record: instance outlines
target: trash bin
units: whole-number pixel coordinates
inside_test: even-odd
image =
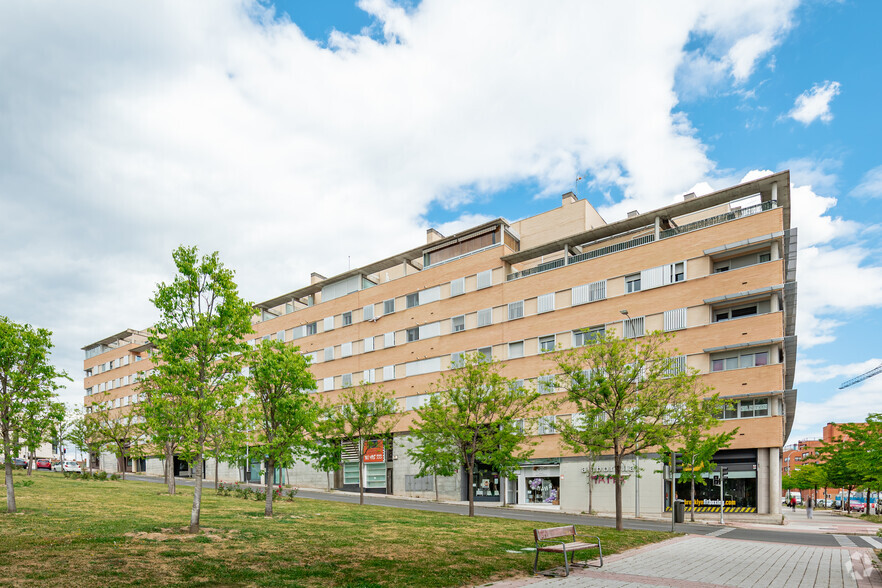
[[[675,500],[674,505],[674,523],[684,523],[685,519],[685,504],[684,500]]]

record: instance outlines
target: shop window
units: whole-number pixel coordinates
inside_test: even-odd
[[[343,462],[343,485],[358,485],[360,481],[359,478],[359,462]]]
[[[365,466],[365,488],[386,488],[386,467],[385,463],[367,463]]]
[[[549,504],[560,505],[560,476],[549,477],[525,477],[526,493],[526,502],[534,504]]]

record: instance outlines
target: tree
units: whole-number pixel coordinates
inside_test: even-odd
[[[552,356],[563,376],[566,399],[574,405],[586,424],[584,452],[599,450],[612,453],[614,464],[616,528],[622,531],[622,463],[625,456],[670,445],[679,436],[688,416],[687,406],[701,397],[705,390],[699,386],[697,371],[677,368],[667,347],[672,335],[654,332],[638,339],[618,338],[613,334],[603,334],[587,345],[558,352]]]
[[[819,450],[823,460],[822,466],[825,471],[829,484],[835,487],[847,489],[847,497],[841,506],[848,512],[851,508],[851,495],[853,490],[864,482],[863,472],[854,466],[858,461],[854,453],[861,450],[855,444],[844,440],[822,446]],[[795,485],[799,480],[792,480]]]
[[[93,470],[93,465],[92,454],[99,454],[106,441],[100,435],[100,429],[98,425],[98,420],[90,414],[85,414],[78,412],[72,422],[68,438],[74,446],[87,455],[90,475]]]
[[[283,342],[269,340],[261,342],[249,360],[249,386],[252,396],[251,408],[257,427],[257,443],[267,459],[265,516],[271,517],[273,494],[271,486],[276,467],[288,467],[294,463],[295,456],[306,454],[311,445],[311,435],[320,410],[309,394],[309,390],[316,390],[316,383],[309,369],[309,360],[299,352],[299,347],[286,346]]]
[[[504,365],[493,361],[478,353],[465,354],[462,361],[437,382],[427,404],[418,409],[411,436],[425,449],[416,451],[419,459],[437,471],[446,471],[451,465],[451,454],[455,453],[457,464],[465,467],[468,476],[469,516],[474,517],[474,486],[472,482],[476,463],[483,463],[499,473],[501,477],[509,477],[531,453],[523,422],[530,412],[532,403],[539,397],[538,392],[526,389],[500,373]]]
[[[865,514],[870,514],[870,488],[879,489],[882,484],[882,443],[882,413],[872,413],[868,415],[865,423],[850,423],[841,425],[840,430],[849,440],[845,442],[849,448],[849,459],[851,467],[861,473],[863,478],[863,484],[866,488]]]
[[[103,440],[103,447],[113,453],[117,459],[117,465],[123,480],[125,479],[126,467],[126,459],[131,458],[137,458],[141,456],[143,441],[143,431],[140,426],[138,412],[134,410],[123,411],[119,408],[111,408],[110,401],[104,401],[102,409],[95,412],[91,415],[95,423],[95,434],[97,438]],[[105,393],[105,397],[110,395]]]
[[[189,414],[182,410],[180,386],[177,380],[155,372],[147,376],[141,376],[139,383],[139,393],[143,399],[136,409],[143,419],[144,432],[151,445],[163,452],[164,460],[164,476],[169,495],[174,495],[176,491],[174,471],[174,455],[180,445],[189,421]]]
[[[43,442],[51,442],[53,438],[53,432],[56,424],[64,419],[66,410],[63,404],[58,402],[48,402],[32,401],[25,404],[22,414],[22,440],[28,454],[28,475],[32,474],[31,466],[36,457],[36,450]]]
[[[250,350],[243,337],[252,332],[251,319],[255,312],[251,304],[240,298],[234,279],[234,273],[223,265],[217,252],[199,258],[195,247],[180,247],[172,253],[178,273],[171,284],[160,283],[152,301],[161,314],[149,340],[155,348],[155,369],[164,382],[173,382],[177,405],[173,408],[182,415],[184,425],[176,429],[181,454],[194,466],[195,488],[189,528],[191,533],[199,532],[202,493],[203,461],[206,451],[206,443],[216,428],[224,426],[224,413],[238,404],[242,397],[245,382],[241,372],[245,354]]]
[[[57,447],[59,455],[63,461],[65,454],[65,449],[63,446],[65,440],[68,440],[72,425],[74,412],[65,405],[61,404],[58,411],[63,415],[60,420],[56,420],[51,423],[50,433],[53,444]]]
[[[339,397],[339,404],[335,406],[324,405],[322,410],[327,416],[322,428],[327,436],[338,440],[342,444],[354,444],[358,447],[359,461],[359,504],[364,505],[364,458],[370,442],[383,438],[388,438],[399,417],[395,416],[399,407],[392,394],[385,391],[383,387],[363,383],[357,387],[346,389]]]
[[[432,476],[437,503],[439,499],[438,476],[452,476],[456,474],[460,465],[460,455],[455,444],[445,435],[443,430],[430,424],[426,423],[420,431],[418,436],[410,437],[416,444],[407,451],[410,456],[420,468],[417,477]]]
[[[685,404],[686,409],[681,426],[678,442],[683,466],[680,471],[680,482],[690,483],[690,520],[694,523],[695,503],[695,484],[706,485],[706,474],[713,473],[718,466],[713,461],[714,454],[729,446],[739,428],[727,432],[715,432],[711,430],[721,422],[707,407],[713,407],[721,410],[723,406],[717,394],[707,398],[691,397]]]
[[[334,437],[334,431],[333,422],[330,418],[334,411],[328,411],[328,407],[321,407],[317,419],[315,429],[315,439],[308,457],[316,469],[326,472],[327,478],[327,491],[331,492],[331,473],[339,469],[342,459],[343,447],[339,440]]]
[[[28,419],[27,414],[49,411],[58,387],[56,380],[61,378],[70,379],[63,371],[59,371],[49,363],[52,346],[50,331],[16,323],[0,315],[0,433],[2,437],[5,472],[7,507],[9,513],[16,512],[12,470],[12,458],[18,455],[21,448],[21,441],[27,436]]]
[[[817,493],[818,487],[824,487],[827,483],[827,474],[825,469],[820,465],[816,463],[804,463],[799,469],[795,470],[791,477],[791,482],[797,489],[810,489],[813,491],[812,498],[817,500]]]

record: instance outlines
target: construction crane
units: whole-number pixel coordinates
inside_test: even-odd
[[[859,383],[879,374],[882,373],[882,365],[880,365],[875,368],[865,373],[848,380],[839,385],[839,389],[843,389]]]

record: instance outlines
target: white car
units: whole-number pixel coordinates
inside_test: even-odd
[[[63,461],[62,464],[62,471],[69,472],[82,473],[82,471],[79,463],[75,461]]]

